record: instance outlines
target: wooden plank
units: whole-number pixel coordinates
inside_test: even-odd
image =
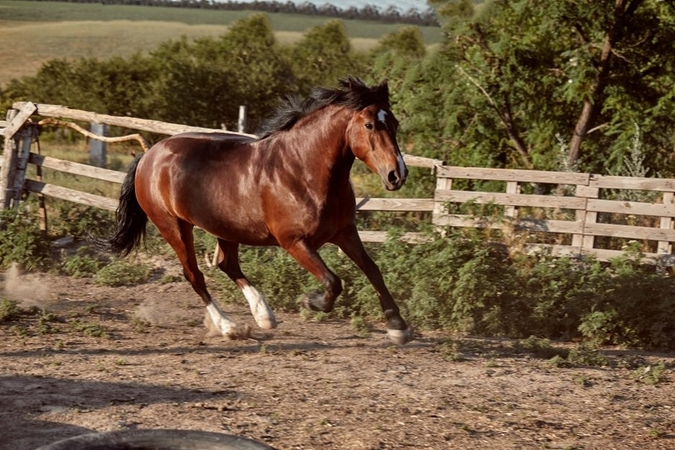
[[[438,221],[446,212],[446,208],[443,202],[438,199],[436,195],[434,195],[434,207],[432,215],[432,223],[435,225],[441,225]],[[436,176],[436,191],[448,191],[452,189],[452,179],[440,177]]]
[[[3,162],[0,168],[0,210],[9,207],[9,203],[12,197],[12,193],[15,163],[18,156],[17,140],[12,136],[8,135],[4,137],[4,144],[2,158]],[[13,109],[9,109],[6,116],[10,123],[17,114],[17,110]]]
[[[600,236],[605,236],[640,240],[644,239],[649,240],[675,242],[675,230],[671,229],[670,230],[650,227],[645,227],[622,225],[598,223],[586,224],[584,231],[585,235]]]
[[[652,253],[644,253],[643,257],[640,261],[644,264],[651,264],[653,265],[658,264],[664,266],[675,266],[675,255],[663,255]],[[595,249],[591,252],[584,252],[584,254],[591,254],[601,261],[608,261],[625,255],[625,252],[619,250],[599,249]]]
[[[600,261],[607,261],[619,257],[624,256],[625,252],[618,250],[594,249],[590,251],[573,246],[542,244],[525,244],[526,251],[531,254],[545,250],[551,251],[551,255],[559,257],[564,256],[573,257],[581,255],[591,255]],[[643,264],[659,264],[665,266],[675,266],[675,255],[663,255],[652,253],[645,253],[641,261]]]
[[[118,200],[92,194],[82,192],[67,188],[33,180],[26,180],[25,187],[29,192],[34,192],[84,205],[95,207],[111,211],[117,210]]]
[[[649,216],[675,217],[675,205],[671,204],[655,204],[639,202],[612,200],[589,199],[587,209],[589,211],[612,213]]]
[[[559,233],[581,233],[583,229],[583,225],[575,221],[553,220],[534,219],[530,218],[511,220],[507,218],[503,220],[492,220],[479,218],[469,215],[446,214],[438,217],[435,225],[458,227],[484,228],[495,229],[514,229],[519,231],[524,230],[534,232]]]
[[[395,211],[433,211],[434,205],[433,199],[420,199],[398,198],[357,198],[356,203],[361,205],[359,208],[360,211],[368,210]]]
[[[24,127],[19,140],[20,145],[19,146],[20,150],[17,157],[13,183],[12,206],[16,209],[19,205],[23,189],[30,151],[34,139],[38,134],[37,126],[33,125]]]
[[[441,177],[454,178],[505,181],[512,181],[538,183],[565,184],[576,184],[581,185],[588,184],[590,178],[590,174],[566,172],[543,171],[539,171],[515,169],[505,169],[483,168],[448,166],[442,166],[438,168],[437,176]]]
[[[435,200],[440,201],[453,202],[457,203],[474,202],[478,204],[482,204],[493,203],[498,205],[515,206],[523,206],[549,208],[576,209],[582,209],[586,206],[584,198],[540,195],[494,193],[469,191],[439,190],[435,190]]]
[[[363,242],[383,243],[387,240],[388,234],[386,231],[376,231],[360,230],[359,235]],[[401,239],[402,241],[410,243],[417,243],[422,242],[428,239],[428,235],[423,233],[413,232],[408,232],[402,234]]]
[[[242,136],[257,137],[254,135],[239,133],[224,130],[189,126],[185,125],[168,123],[152,120],[101,114],[70,108],[65,106],[44,104],[34,104],[37,108],[35,114],[42,116],[64,118],[89,122],[94,122],[127,128],[163,134],[172,135],[187,132],[223,133]],[[13,108],[18,109],[24,106],[27,102],[18,102],[13,104]]]
[[[664,241],[658,241],[657,254],[669,254],[673,253],[673,246],[670,242]],[[675,194],[671,192],[667,192],[663,194],[663,205],[675,206]],[[660,220],[660,229],[672,229],[674,222],[673,218],[669,217],[662,217]]]
[[[584,236],[583,231],[584,224],[589,223],[594,223],[597,219],[597,213],[588,213],[587,208],[588,198],[597,198],[599,195],[599,189],[595,187],[591,187],[583,185],[577,185],[575,191],[575,197],[582,198],[584,202],[584,208],[575,211],[575,218],[577,223],[581,224],[581,232],[573,235],[572,242],[572,246],[579,247],[593,248],[594,244],[594,236]]]
[[[19,108],[12,108],[18,110],[18,111],[10,120],[3,133],[6,138],[10,138],[14,136],[18,130],[22,127],[35,111],[36,109],[36,105],[30,102],[24,102]]]
[[[593,175],[589,185],[595,187],[601,188],[622,189],[639,190],[662,191],[671,192],[675,191],[675,179],[663,178],[648,178]]]
[[[68,173],[121,184],[125,178],[126,174],[122,172],[114,171],[84,164],[76,163],[71,161],[61,160],[32,153],[28,162],[42,167]]]
[[[419,167],[435,169],[438,166],[442,166],[445,162],[441,160],[411,155],[403,153],[404,160],[407,165],[415,167]]]
[[[506,185],[506,193],[514,195],[520,194],[520,187],[518,181],[508,181]],[[506,206],[504,210],[504,215],[508,217],[513,217],[513,218],[517,217],[517,208],[513,206]]]

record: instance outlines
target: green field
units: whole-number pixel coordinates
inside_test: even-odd
[[[56,58],[126,56],[138,51],[145,52],[152,50],[161,42],[184,35],[191,39],[208,36],[218,36],[227,31],[228,25],[255,12],[251,11],[223,11],[177,8],[49,2],[17,1],[0,0],[0,40],[2,47],[0,54],[0,86],[4,86],[10,79],[34,74],[45,61]],[[280,43],[292,43],[299,40],[307,29],[325,23],[330,18],[283,14],[268,14]],[[351,20],[344,20],[345,25],[355,48],[365,50],[374,47],[382,36],[399,29],[403,25]],[[434,27],[419,27],[427,45],[432,46],[441,39],[441,29]]]

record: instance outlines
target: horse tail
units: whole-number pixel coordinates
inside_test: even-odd
[[[138,165],[143,154],[140,154],[131,164],[121,187],[121,192],[118,207],[116,211],[116,227],[113,235],[106,241],[108,249],[112,252],[126,256],[135,248],[140,244],[141,239],[145,237],[146,227],[148,219],[147,215],[138,202],[135,189],[135,177]]]

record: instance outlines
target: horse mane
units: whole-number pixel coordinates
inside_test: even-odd
[[[324,87],[314,88],[307,98],[303,100],[296,96],[289,96],[282,102],[273,115],[264,122],[259,133],[260,139],[265,139],[276,132],[290,129],[303,117],[323,107],[330,105],[337,105],[344,106],[353,110],[360,110],[372,104],[382,104],[389,107],[389,95],[387,81],[383,82],[379,85],[368,87],[361,79],[349,77],[339,80],[339,88],[328,88]]]

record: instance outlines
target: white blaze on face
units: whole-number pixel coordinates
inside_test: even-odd
[[[377,114],[378,120],[380,122],[386,127],[386,118],[387,112],[383,110],[379,110]]]
[[[397,160],[399,173],[402,177],[405,172],[405,163],[402,155],[399,151],[398,153]],[[386,119],[387,113],[385,110],[379,110],[377,114],[378,121],[382,123],[385,127],[386,128],[387,127],[386,123]]]

